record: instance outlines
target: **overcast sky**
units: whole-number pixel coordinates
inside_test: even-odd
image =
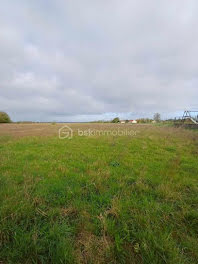
[[[198,109],[198,0],[177,0],[171,1],[145,0],[19,0],[1,1],[0,12],[0,110],[8,112],[13,120],[54,121],[83,121],[99,119],[108,119],[118,115],[122,118],[134,118],[144,116],[151,116],[156,112],[161,113],[163,117],[178,115],[185,109]]]

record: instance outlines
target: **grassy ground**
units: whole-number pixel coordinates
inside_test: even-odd
[[[166,127],[142,126],[133,126],[137,131],[137,136],[104,136],[82,137],[77,136],[75,131],[73,139],[60,140],[55,132],[57,125],[46,126],[48,136],[36,134],[40,129],[36,127],[35,136],[26,136],[25,132],[13,133],[21,125],[2,127],[0,139],[0,263],[73,263],[131,263],[169,263],[198,263],[198,157],[198,132]],[[97,128],[117,129],[121,126],[102,125],[98,124]],[[91,126],[84,124],[83,129]],[[53,129],[53,136],[48,132]],[[77,124],[72,127],[77,129]]]

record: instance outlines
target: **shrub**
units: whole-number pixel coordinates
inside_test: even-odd
[[[11,121],[11,120],[8,114],[4,112],[0,112],[0,123],[10,123]]]
[[[120,121],[118,117],[117,117],[113,119],[112,122],[113,123],[119,123]]]

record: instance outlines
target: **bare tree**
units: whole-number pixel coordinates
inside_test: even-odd
[[[155,113],[153,118],[156,122],[160,122],[161,118],[161,117],[159,113]]]

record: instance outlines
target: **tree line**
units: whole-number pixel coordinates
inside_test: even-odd
[[[150,123],[154,121],[156,122],[160,122],[161,121],[161,117],[159,113],[155,113],[153,117],[153,119],[147,118],[140,118],[135,120],[139,123]],[[119,117],[114,118],[111,122],[114,123],[119,123],[120,121]],[[126,123],[130,122],[128,121],[130,120],[125,120]]]

